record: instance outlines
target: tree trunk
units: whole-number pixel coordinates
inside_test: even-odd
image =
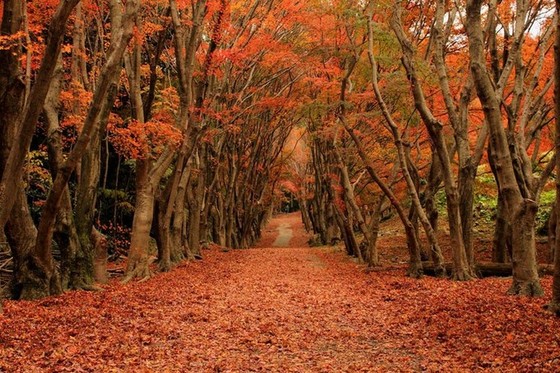
[[[370,236],[366,248],[366,260],[368,264],[368,267],[376,267],[380,265],[379,256],[377,245],[377,241],[380,228],[381,218],[381,213],[385,199],[385,196],[380,196],[375,208],[370,218],[369,227],[369,234]]]
[[[429,244],[433,246],[439,262],[443,263],[443,256],[437,239],[424,210],[421,205],[418,194],[407,167],[406,154],[399,129],[392,116],[384,100],[378,85],[378,67],[374,56],[373,37],[373,10],[371,9],[368,15],[368,54],[371,66],[371,79],[373,86],[375,97],[381,108],[385,120],[384,123],[386,127],[391,134],[396,147],[401,170],[407,185],[408,194],[417,211],[421,223],[428,238]],[[443,274],[444,269],[443,266],[441,269]]]
[[[125,20],[122,27],[117,31],[118,35],[116,44],[109,55],[106,63],[101,72],[99,81],[93,97],[81,132],[74,147],[63,164],[59,169],[43,209],[38,231],[35,253],[45,266],[50,266],[52,262],[51,242],[53,234],[53,229],[58,209],[69,180],[78,163],[81,159],[92,137],[99,128],[99,116],[108,94],[111,85],[119,71],[121,59],[132,35],[134,19],[139,8],[139,1],[129,0],[126,5]]]
[[[202,258],[200,247],[200,213],[201,199],[204,188],[204,179],[201,171],[197,165],[190,183],[187,188],[187,196],[189,208],[188,233],[188,243],[190,251],[190,254],[196,258]]]
[[[154,212],[154,189],[149,176],[150,165],[151,161],[145,160],[137,160],[136,175],[136,196],[135,209],[132,227],[132,232],[130,248],[125,275],[123,282],[127,282],[135,278],[147,278],[151,276],[149,265],[151,264],[149,251],[150,233]]]
[[[67,185],[62,195],[54,229],[53,237],[61,253],[61,261],[60,276],[63,289],[79,289],[90,288],[93,282],[93,256],[88,253],[82,245],[76,226],[70,191]],[[52,178],[55,179],[64,160],[63,149],[59,119],[59,98],[61,87],[62,71],[62,59],[58,58],[54,78],[45,101],[44,109],[48,124],[48,134],[47,143],[50,167]]]
[[[53,293],[58,293],[63,290],[59,287],[50,291],[50,283],[46,279],[53,275],[52,271],[45,271],[45,267],[36,262],[36,258],[32,254],[36,237],[37,231],[31,217],[26,197],[20,184],[15,197],[14,205],[10,217],[6,226],[6,236],[12,251],[12,255],[14,262],[14,269],[12,285],[12,295],[14,299],[37,299]],[[53,285],[58,286],[56,280]]]
[[[417,278],[421,277],[423,272],[420,254],[420,247],[416,233],[412,224],[406,215],[402,206],[391,190],[377,175],[373,166],[358,137],[343,119],[342,123],[354,142],[360,157],[364,163],[369,174],[373,181],[378,185],[395,209],[404,227],[407,240],[407,245],[410,255],[408,272],[407,273],[410,277]],[[438,269],[438,275],[444,276],[445,270],[442,264],[444,260],[440,260],[436,265]]]
[[[298,198],[298,203],[300,207],[300,212],[302,217],[302,221],[304,225],[306,232],[310,232],[312,230],[312,226],[311,219],[309,213],[309,208],[307,199],[304,197],[300,197],[302,198]]]
[[[554,47],[554,58],[556,68],[554,74],[555,86],[554,90],[555,102],[555,146],[557,155],[556,157],[556,197],[554,209],[555,209],[556,225],[554,257],[554,271],[552,287],[552,298],[546,308],[557,316],[560,316],[560,238],[560,226],[558,217],[560,217],[560,176],[560,156],[558,156],[558,151],[560,148],[560,22],[557,21],[560,17],[560,0],[555,0],[556,21],[556,31]]]
[[[509,263],[512,254],[511,241],[511,226],[510,221],[502,196],[498,195],[495,226],[493,236],[492,257],[492,261],[498,263]]]
[[[424,197],[424,204],[426,209],[426,213],[429,219],[430,224],[436,232],[438,229],[438,224],[439,214],[435,199],[436,194],[438,191],[442,182],[440,166],[440,162],[437,155],[433,152],[430,166],[430,170],[428,178],[428,183],[425,190]],[[432,262],[437,262],[437,257],[434,247],[430,247],[429,257]]]
[[[440,162],[446,196],[452,255],[454,266],[452,277],[457,280],[468,280],[475,276],[470,269],[463,240],[462,225],[460,218],[458,189],[453,176],[450,157],[445,137],[442,130],[444,125],[435,118],[427,105],[420,81],[417,75],[413,60],[414,54],[413,47],[404,32],[401,22],[401,15],[402,9],[400,3],[396,3],[394,15],[391,20],[392,27],[400,43],[403,53],[402,62],[407,73],[414,99],[415,105],[427,129]],[[425,226],[430,224],[424,223],[423,211],[418,207],[420,219]],[[430,238],[429,226],[427,233]]]
[[[4,227],[8,219],[15,200],[13,197],[17,189],[26,156],[29,150],[38,119],[43,109],[43,105],[53,78],[53,74],[60,51],[66,27],[66,23],[79,0],[62,0],[51,19],[47,34],[49,36],[41,64],[27,102],[22,114],[17,119],[18,143],[11,148],[0,182],[0,228]],[[6,3],[3,19],[8,20],[6,27],[18,30],[21,22],[21,14],[17,15],[11,11],[17,11],[21,3],[15,1]],[[8,87],[18,83],[10,81]],[[15,51],[5,51],[11,54]],[[48,240],[50,244],[50,234]]]
[[[469,41],[469,51],[471,58],[471,69],[478,96],[481,102],[490,133],[490,146],[497,173],[498,182],[508,215],[512,217],[512,226],[517,228],[512,230],[513,276],[512,285],[508,293],[524,295],[542,295],[536,264],[536,255],[534,241],[534,218],[536,211],[536,202],[529,198],[522,196],[515,174],[508,142],[502,122],[502,117],[500,108],[502,97],[501,98],[502,77],[505,84],[515,58],[518,52],[524,30],[524,25],[516,23],[524,21],[519,19],[522,15],[516,15],[515,41],[512,45],[512,50],[498,84],[494,84],[490,79],[486,66],[486,60],[484,52],[483,35],[481,24],[481,0],[467,0],[467,9],[466,28]]]
[[[539,296],[544,294],[538,277],[538,270],[535,253],[535,217],[539,206],[533,201],[529,199],[525,199],[520,207],[516,209],[512,221],[512,226],[516,228],[512,230],[511,236],[512,240],[512,254],[513,282],[508,292],[509,294],[518,295]]]
[[[476,166],[469,165],[459,170],[459,202],[460,220],[462,224],[462,230],[464,245],[468,264],[472,269],[475,264],[475,260],[473,242],[473,234],[472,234],[474,226],[473,217],[474,195],[474,183],[476,176]]]
[[[93,274],[95,281],[102,284],[107,283],[108,279],[107,270],[107,241],[104,235],[96,229],[92,228],[92,234],[90,240],[93,246],[94,258]]]

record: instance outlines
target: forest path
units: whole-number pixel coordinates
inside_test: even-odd
[[[429,278],[420,281],[404,277],[404,267],[394,267],[368,273],[342,252],[331,247],[309,248],[306,243],[308,238],[297,213],[275,217],[264,231],[261,242],[253,249],[227,251],[217,248],[205,251],[203,261],[185,263],[168,273],[158,274],[148,281],[123,285],[115,280],[101,292],[72,292],[34,302],[4,302],[4,315],[0,315],[0,372],[84,371],[107,372],[364,372],[461,371],[482,370],[489,371],[553,371],[560,363],[558,352],[560,337],[550,330],[558,330],[560,322],[541,310],[542,300],[508,297],[504,295],[510,280],[492,279],[461,283]],[[293,232],[286,248],[271,248],[282,230]]]
[[[277,229],[278,233],[278,235],[272,245],[274,247],[289,247],[290,242],[293,236],[293,231],[290,223],[284,223],[279,225]]]

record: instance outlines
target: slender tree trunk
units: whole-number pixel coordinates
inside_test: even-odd
[[[379,233],[381,220],[381,211],[383,207],[385,199],[385,196],[380,196],[375,208],[371,216],[368,229],[369,229],[369,239],[367,243],[366,250],[366,260],[368,264],[368,267],[375,267],[380,265],[379,256],[377,245],[377,241]]]
[[[93,282],[93,254],[91,250],[81,244],[88,244],[90,240],[84,241],[78,234],[75,216],[71,199],[70,191],[67,186],[63,193],[56,219],[53,236],[61,252],[61,273],[62,289],[91,289]],[[55,78],[45,101],[45,112],[48,124],[48,145],[49,161],[52,175],[54,180],[61,166],[64,162],[63,149],[59,119],[59,99],[62,74],[62,60],[58,59],[58,66],[55,71]],[[91,233],[87,232],[88,238]]]
[[[107,280],[106,269],[107,254],[105,238],[94,226],[97,191],[100,179],[101,165],[101,134],[105,132],[111,107],[116,95],[116,89],[112,88],[101,114],[100,121],[100,127],[92,137],[90,145],[83,155],[80,166],[80,172],[76,195],[75,221],[81,250],[76,256],[75,267],[79,269],[72,280],[75,285],[81,284],[85,288],[90,288],[94,280],[103,284]]]
[[[202,258],[200,247],[200,218],[201,210],[200,212],[202,194],[204,190],[204,179],[200,168],[200,164],[198,164],[194,170],[190,185],[187,188],[187,196],[189,208],[188,233],[188,243],[191,255],[197,258]]]
[[[368,54],[371,66],[371,80],[373,85],[375,97],[380,105],[385,121],[385,125],[393,137],[394,142],[397,149],[398,157],[401,170],[407,185],[407,190],[412,203],[414,204],[419,216],[420,221],[428,238],[429,244],[435,248],[437,260],[434,264],[441,270],[441,274],[445,272],[443,265],[443,256],[437,238],[421,205],[420,200],[412,179],[408,170],[406,159],[406,154],[400,132],[397,125],[394,121],[384,100],[381,94],[378,84],[377,68],[378,68],[373,51],[373,11],[370,10],[368,16]]]
[[[420,252],[420,247],[416,233],[412,224],[408,218],[402,206],[397,198],[390,189],[377,175],[373,166],[358,137],[343,119],[342,123],[354,142],[360,157],[364,163],[369,174],[372,179],[379,187],[394,207],[404,227],[410,256],[408,274],[411,277],[417,278],[421,277],[423,273]],[[442,275],[446,272],[443,266],[443,259],[438,263],[434,262],[435,267],[438,275]]]
[[[453,176],[447,143],[442,130],[443,126],[433,115],[427,105],[420,81],[417,75],[413,60],[414,52],[411,44],[404,32],[401,22],[401,15],[402,9],[400,3],[396,3],[394,15],[391,20],[391,25],[400,42],[403,53],[402,62],[408,76],[414,98],[415,105],[429,133],[440,161],[447,203],[447,207],[453,262],[454,266],[452,276],[455,280],[468,280],[475,276],[469,265],[463,240],[462,225],[460,218],[460,202],[458,189]],[[424,225],[423,211],[418,207],[419,216]]]
[[[439,214],[435,199],[436,194],[440,187],[442,181],[441,172],[441,168],[439,159],[435,152],[432,152],[432,156],[428,181],[424,194],[424,202],[426,210],[426,213],[429,219],[431,225],[436,232],[438,229],[438,224]],[[430,247],[429,257],[431,261],[437,260],[437,256],[434,247]]]
[[[459,202],[460,220],[462,224],[462,231],[465,250],[467,257],[467,261],[472,271],[476,263],[475,260],[473,242],[473,234],[472,234],[474,226],[473,221],[474,191],[474,183],[476,175],[476,166],[469,165],[459,170]]]

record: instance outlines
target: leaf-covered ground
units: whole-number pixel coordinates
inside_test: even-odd
[[[0,371],[109,371],[154,372],[171,371],[278,371],[285,372],[382,371],[558,371],[560,367],[560,322],[540,309],[545,300],[504,296],[510,279],[488,279],[460,283],[430,278],[415,280],[405,278],[403,268],[393,268],[367,273],[364,269],[333,248],[305,248],[306,237],[295,214],[273,221],[257,249],[223,252],[218,249],[206,251],[204,261],[185,264],[170,273],[160,274],[146,282],[121,285],[115,281],[102,292],[74,292],[36,302],[4,302],[5,313],[0,318]],[[294,231],[288,248],[265,248],[276,242],[276,227],[288,223]],[[549,298],[550,282],[548,278],[543,281]]]

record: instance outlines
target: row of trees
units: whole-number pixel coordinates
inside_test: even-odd
[[[374,266],[380,264],[376,244],[381,217],[388,208],[393,208],[404,226],[409,254],[409,276],[420,277],[426,265],[437,275],[446,274],[445,251],[438,239],[437,191],[442,189],[445,196],[445,213],[450,242],[451,278],[467,281],[478,276],[474,244],[474,202],[477,172],[487,165],[494,177],[498,201],[492,257],[498,263],[511,262],[513,279],[509,293],[535,296],[543,293],[539,280],[535,243],[535,220],[541,194],[549,186],[557,160],[554,150],[554,80],[550,78],[554,70],[553,48],[557,19],[554,3],[545,1],[482,1],[450,2],[436,0],[427,2],[399,1],[392,4],[340,1],[319,11],[334,27],[322,30],[323,36],[314,49],[331,69],[318,73],[329,84],[328,88],[311,94],[318,104],[307,111],[309,159],[307,167],[297,167],[294,176],[303,187],[298,192],[304,221],[324,244],[336,237],[343,239],[347,252]],[[551,235],[555,236],[556,220],[552,212]],[[427,240],[427,251],[422,244],[422,235]]]
[[[1,5],[0,66],[0,138],[1,144],[0,219],[13,259],[13,297],[37,298],[70,288],[87,289],[106,276],[107,249],[127,254],[125,280],[148,277],[153,258],[164,272],[183,259],[199,257],[206,241],[237,248],[249,247],[256,239],[281,189],[297,195],[306,227],[313,229],[324,244],[341,237],[348,252],[373,266],[379,263],[376,241],[382,215],[390,205],[404,226],[410,260],[409,276],[422,276],[427,258],[436,275],[445,275],[444,249],[438,239],[437,192],[443,189],[450,241],[451,277],[464,281],[477,276],[473,232],[473,209],[478,169],[486,164],[495,178],[498,200],[493,253],[494,262],[511,261],[513,275],[511,294],[541,295],[535,251],[535,214],[558,160],[553,150],[554,91],[551,76],[554,69],[553,47],[557,17],[554,3],[546,1],[409,1],[405,2],[242,0],[69,0],[32,2],[7,0]],[[117,232],[131,230],[125,250],[115,246]]]
[[[36,1],[10,0],[3,2],[0,47],[0,137],[1,145],[0,222],[13,259],[12,297],[30,300],[70,289],[90,289],[106,278],[107,247],[116,241],[107,227],[124,226],[127,256],[125,281],[150,276],[150,264],[156,259],[159,270],[166,271],[185,258],[200,258],[202,245],[212,241],[220,245],[237,248],[249,247],[259,236],[261,227],[268,215],[286,155],[282,148],[298,118],[294,115],[302,69],[291,57],[301,32],[291,11],[273,1],[184,1],[176,0]]]

